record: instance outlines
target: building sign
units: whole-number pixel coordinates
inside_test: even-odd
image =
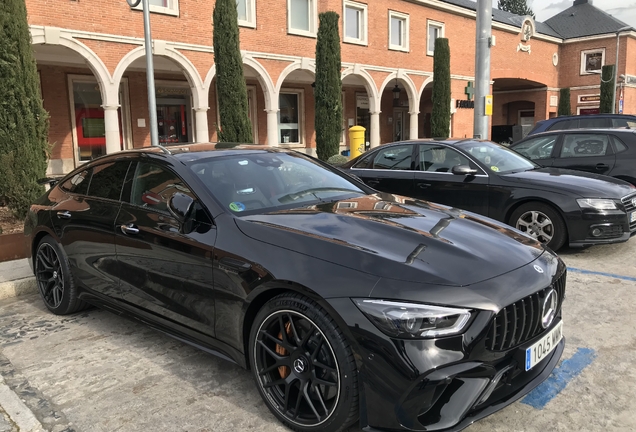
[[[600,108],[596,107],[598,108],[579,108],[578,111],[579,111],[578,114],[581,115],[593,115],[600,114]]]
[[[177,95],[189,95],[190,93],[190,88],[184,87],[156,87],[156,93],[158,96]]]
[[[469,81],[467,85],[464,90],[468,100],[456,100],[456,108],[469,109],[474,109],[474,102],[472,99],[475,92],[475,89],[472,82]]]
[[[365,95],[356,95],[356,104],[357,108],[364,109],[369,109],[369,97]]]
[[[600,102],[600,94],[596,95],[583,95],[579,96],[579,103],[596,103]]]

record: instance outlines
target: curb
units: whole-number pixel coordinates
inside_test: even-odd
[[[19,279],[11,281],[0,283],[0,300],[31,294],[37,293],[37,286],[35,277],[26,277],[28,278]]]
[[[44,432],[44,429],[33,413],[23,402],[6,384],[0,375],[0,405],[13,424],[17,427],[20,432]]]

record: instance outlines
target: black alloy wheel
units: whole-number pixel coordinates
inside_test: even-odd
[[[37,251],[35,267],[38,285],[41,295],[47,307],[55,309],[61,305],[64,293],[64,276],[59,256],[54,248],[48,243],[42,243]]]
[[[72,277],[68,260],[63,250],[51,236],[45,236],[40,243],[37,248],[34,261],[34,266],[36,278],[40,294],[47,308],[52,312],[58,315],[65,315],[77,312],[88,307],[88,304],[80,300],[77,296],[77,290]]]
[[[260,392],[272,412],[288,426],[297,431],[340,431],[355,421],[357,414],[357,391],[355,365],[348,345],[330,317],[318,305],[301,296],[291,294],[273,298],[259,313],[253,327],[250,340],[252,369]],[[302,310],[307,304],[311,305],[310,309]],[[356,389],[355,394],[351,393],[350,388]]]

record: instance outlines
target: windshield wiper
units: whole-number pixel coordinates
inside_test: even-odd
[[[313,188],[298,192],[287,194],[277,199],[281,203],[288,203],[296,200],[306,195],[313,194],[318,200],[322,201],[315,193],[317,192],[326,191],[347,192],[360,194],[364,194],[363,192],[344,188],[322,187],[324,188]]]

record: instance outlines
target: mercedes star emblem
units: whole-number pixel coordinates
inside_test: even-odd
[[[542,315],[542,319],[541,324],[544,329],[548,328],[552,323],[556,315],[558,302],[558,297],[557,292],[552,288],[548,293],[545,299],[543,304]]]

